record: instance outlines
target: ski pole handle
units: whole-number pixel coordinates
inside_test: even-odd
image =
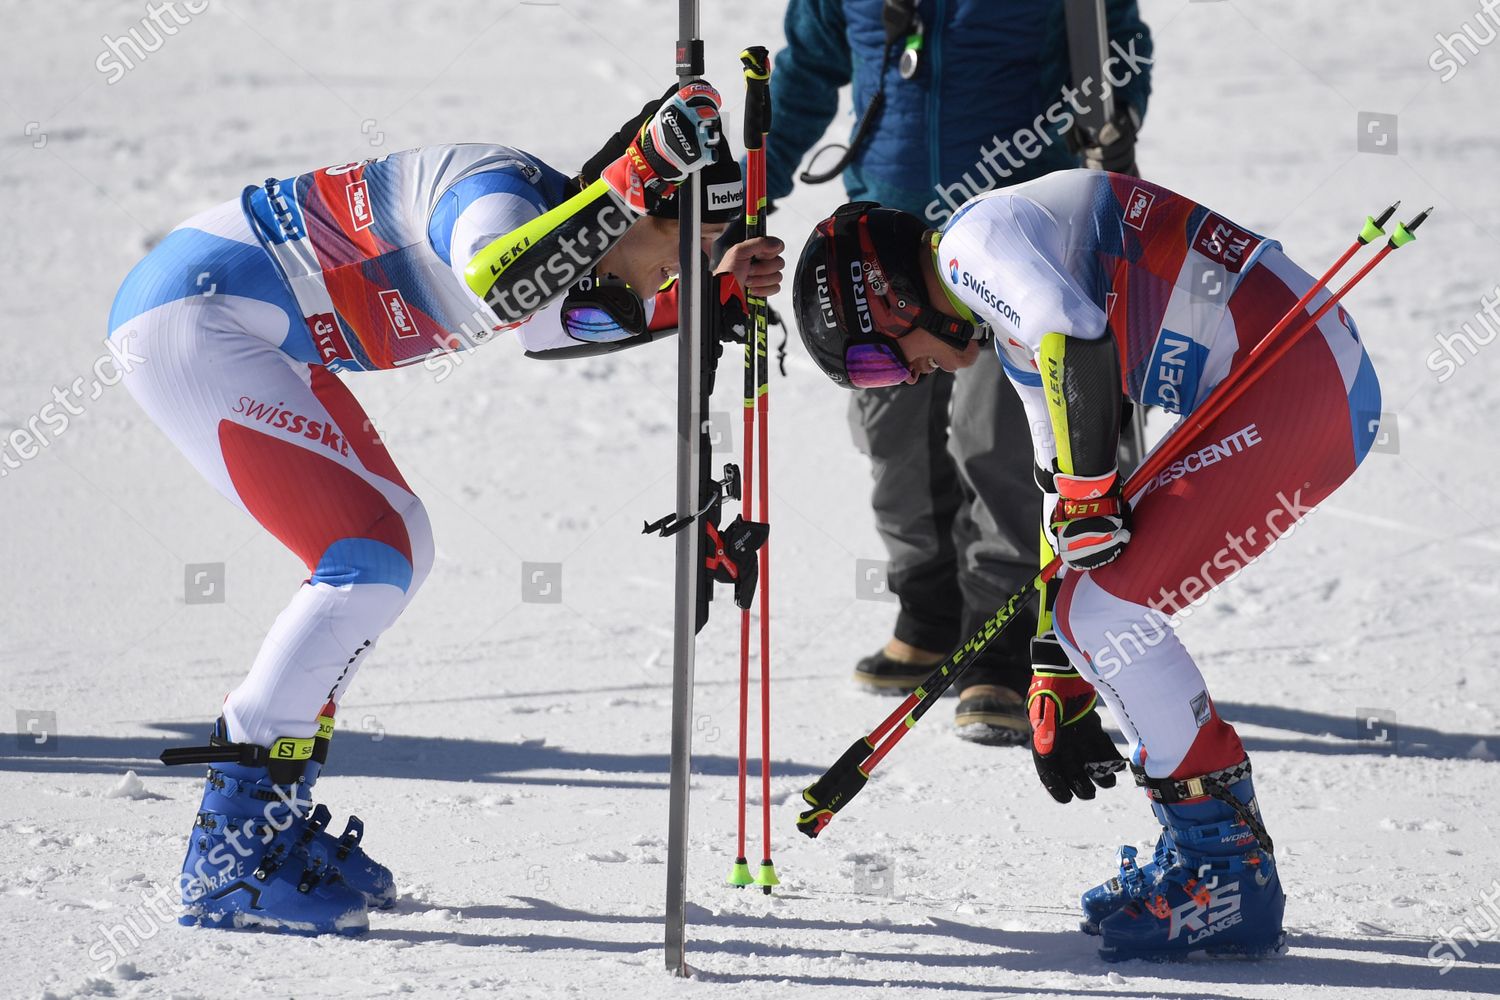
[[[859,765],[875,747],[867,737],[854,742],[825,774],[802,792],[803,799],[811,808],[800,814],[797,822],[798,830],[815,839],[841,808],[861,790],[868,779],[868,775]]]
[[[740,57],[746,81],[746,102],[745,109],[744,146],[747,151],[763,148],[765,137],[771,126],[771,107],[769,91],[770,65],[768,49],[763,46],[751,46],[742,51]]]
[[[771,69],[768,50],[763,46],[751,46],[742,51],[741,58],[746,84],[744,144],[746,150],[745,237],[751,239],[766,235],[767,223],[765,208],[766,194],[765,139],[771,124],[771,109],[769,83]],[[764,311],[763,300],[757,297],[751,303],[753,310]],[[762,332],[764,320],[756,314],[757,326]]]

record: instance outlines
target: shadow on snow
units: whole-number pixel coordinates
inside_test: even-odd
[[[1073,996],[1147,995],[1178,1000],[1242,1000],[1233,987],[1268,985],[1429,990],[1444,996],[1466,991],[1488,993],[1496,971],[1461,962],[1445,976],[1425,961],[1433,941],[1408,937],[1342,939],[1288,931],[1287,953],[1264,960],[1201,959],[1165,964],[1130,962],[1111,965],[1096,957],[1097,940],[1072,930],[1018,931],[972,925],[933,915],[920,922],[844,921],[713,911],[691,904],[689,956],[699,979],[712,982],[760,982],[853,987],[879,986],[969,992]],[[530,951],[592,951],[616,954],[659,953],[660,915],[598,913],[559,906],[535,897],[511,897],[513,904],[444,907],[404,901],[397,913],[414,914],[435,910],[462,913],[465,918],[570,924],[635,925],[650,932],[631,940],[601,940],[550,933],[489,934],[377,927],[369,936],[374,939],[467,946],[495,946]],[[867,964],[868,978],[859,978],[845,970],[833,975],[771,969],[763,973],[711,972],[714,956]],[[1111,969],[1140,984],[1136,991],[1116,985],[1095,990],[1078,986],[1050,988],[1001,981],[1013,974],[1100,976]],[[854,932],[923,937],[977,945],[989,953],[914,950],[904,947],[872,951],[868,937]],[[832,948],[785,942],[788,935],[804,931],[849,933],[848,947]],[[991,982],[955,981],[931,978],[938,969],[982,967],[996,978]],[[1469,959],[1489,965],[1500,963],[1500,943],[1486,942],[1470,950]],[[1150,983],[1168,979],[1198,983],[1208,988],[1187,992],[1163,991]],[[920,978],[903,978],[901,966],[916,966]],[[767,942],[756,931],[774,931],[780,942]],[[1327,955],[1329,951],[1356,953],[1358,957]]]
[[[670,760],[666,753],[613,753],[572,750],[533,740],[512,743],[398,735],[377,736],[355,730],[338,734],[329,753],[330,775],[627,789],[665,789]],[[118,774],[129,768],[142,775],[199,777],[199,767],[167,768],[156,758],[166,746],[206,743],[206,732],[176,724],[151,724],[160,737],[119,737],[61,734],[54,737],[50,753],[21,746],[13,735],[0,744],[0,770],[54,773]],[[713,777],[733,776],[739,772],[736,757],[699,753],[693,756],[693,773]],[[811,778],[821,773],[823,767],[796,761],[778,760],[772,762],[772,774]],[[567,776],[531,772],[570,772]]]

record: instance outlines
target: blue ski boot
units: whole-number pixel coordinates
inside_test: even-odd
[[[1142,865],[1137,864],[1138,851],[1133,845],[1123,845],[1118,849],[1119,874],[1083,893],[1081,897],[1081,905],[1084,915],[1079,927],[1084,933],[1096,936],[1100,934],[1100,925],[1104,919],[1116,912],[1134,899],[1144,898],[1155,886],[1163,869],[1170,868],[1175,862],[1170,832],[1164,828],[1158,840],[1151,860]]]
[[[180,876],[184,910],[178,921],[185,925],[279,930],[302,934],[360,934],[369,928],[365,897],[345,882],[336,869],[307,847],[305,835],[310,801],[301,796],[303,772],[312,752],[313,739],[278,738],[270,747],[229,742],[222,718],[208,747],[172,748],[161,754],[164,764],[212,763]]]
[[[1234,767],[1192,779],[1151,779],[1136,770],[1137,783],[1144,786],[1165,832],[1154,874],[1120,880],[1126,903],[1098,923],[1102,939],[1100,956],[1109,962],[1130,959],[1178,959],[1199,950],[1215,955],[1260,956],[1280,950],[1284,939],[1282,924],[1285,901],[1272,852],[1274,846],[1261,821],[1247,759]]]
[[[310,854],[318,858],[326,865],[337,868],[346,883],[363,894],[369,907],[373,909],[388,909],[396,905],[397,891],[393,875],[389,869],[370,858],[361,847],[365,827],[359,817],[351,815],[342,834],[336,837],[326,831],[332,813],[325,805],[317,804],[307,816],[302,833],[302,842]],[[334,707],[331,702],[325,705],[318,719],[318,732],[314,739],[312,755],[304,775],[304,792],[309,794],[325,764],[334,726]]]

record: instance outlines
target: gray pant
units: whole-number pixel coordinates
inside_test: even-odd
[[[901,602],[894,635],[922,649],[947,652],[973,631],[1037,572],[1041,495],[1033,479],[1031,443],[1023,409],[993,350],[984,350],[975,365],[954,375],[938,372],[913,385],[854,393],[849,415],[855,445],[872,460],[872,504],[890,562],[889,585]],[[975,683],[1000,683],[1024,693],[1030,677],[1028,642],[1035,629],[1033,613],[1017,620],[958,682],[960,689]]]

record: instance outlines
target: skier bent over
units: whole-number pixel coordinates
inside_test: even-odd
[[[1115,461],[1126,399],[1189,415],[1314,283],[1275,243],[1174,192],[1129,176],[1070,170],[976,198],[936,232],[912,216],[867,203],[846,205],[816,227],[797,266],[793,297],[802,339],[816,362],[835,382],[856,389],[912,383],[929,372],[972,365],[988,335],[1029,416],[1048,541],[1065,564],[1050,618],[1033,644],[1034,675],[1028,697],[1034,760],[1044,785],[1060,803],[1114,785],[1113,773],[1086,765],[1120,761],[1093,708],[1101,696],[1131,744],[1131,766],[1163,828],[1153,860],[1141,866],[1124,846],[1118,876],[1083,894],[1084,931],[1101,935],[1104,958],[1173,957],[1195,950],[1259,955],[1281,946],[1284,897],[1253,789],[1249,761],[1234,728],[1219,716],[1200,672],[1168,621],[1254,560],[1351,475],[1372,444],[1371,420],[1380,410],[1379,386],[1353,320],[1342,307],[1331,311],[1221,415],[1190,440],[1164,439],[1179,459],[1126,497]]]
[[[663,287],[678,265],[675,188],[693,172],[706,170],[705,202],[711,206],[741,197],[737,164],[719,156],[719,95],[705,83],[676,88],[631,122],[572,179],[520,150],[497,145],[455,144],[410,150],[250,186],[235,200],[205,211],[172,230],[126,278],[111,309],[110,331],[147,360],[124,378],[131,395],[211,484],[302,558],[310,574],[275,622],[244,681],[225,698],[209,747],[169,749],[165,762],[211,764],[181,878],[186,924],[268,927],[306,933],[359,933],[368,926],[367,908],[393,905],[396,891],[390,871],[364,854],[357,818],[338,839],[324,829],[330,813],[308,797],[325,761],[336,705],[376,641],[408,605],[433,564],[433,539],[427,514],[338,372],[390,369],[484,342],[513,327],[532,350],[620,341],[675,324],[675,288]],[[734,299],[740,286],[764,296],[780,287],[780,242],[766,238],[735,246],[718,266],[720,298]],[[728,217],[722,213],[704,237],[715,237]]]

